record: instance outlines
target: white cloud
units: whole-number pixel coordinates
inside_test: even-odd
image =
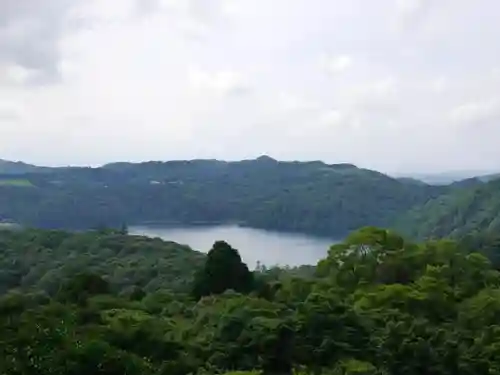
[[[208,157],[239,159],[266,153],[285,159],[323,159],[328,162],[347,162],[383,170],[398,168],[427,170],[464,168],[500,169],[500,153],[496,144],[500,136],[498,101],[500,94],[498,66],[500,51],[495,48],[500,30],[497,17],[500,5],[496,0],[439,0],[382,0],[378,1],[304,0],[109,0],[36,2],[32,0],[7,0],[0,3],[0,103],[9,103],[0,122],[0,158],[22,159],[33,162],[55,164],[96,164],[116,160],[139,160]],[[446,150],[437,158],[428,150]]]
[[[352,112],[356,112],[362,114],[372,115],[381,111],[385,112],[386,115],[393,115],[397,113],[399,88],[397,79],[393,76],[387,76],[382,78],[378,78],[345,88],[341,99],[346,107]]]
[[[1,125],[4,124],[15,122],[21,119],[22,111],[20,107],[14,103],[10,103],[4,100],[5,101],[0,102],[0,127],[4,127]],[[5,126],[6,127],[9,125]]]
[[[230,95],[246,93],[250,88],[250,84],[245,79],[242,74],[232,71],[224,71],[208,72],[196,67],[190,67],[188,74],[188,78],[191,85],[196,91],[207,91],[211,94],[216,94],[224,97]]]
[[[318,104],[308,99],[290,92],[283,91],[278,93],[277,98],[277,107],[281,109],[287,113],[293,113],[299,111],[303,111],[318,110]]]
[[[492,77],[495,81],[496,80],[500,79],[500,67],[496,67],[491,70],[491,79]]]
[[[322,65],[327,72],[334,74],[344,71],[349,68],[352,64],[352,58],[347,55],[341,55],[333,57],[328,57],[324,56],[321,61]]]
[[[136,13],[140,16],[163,15],[169,16],[169,22],[177,27],[183,35],[185,37],[196,40],[202,40],[208,37],[213,28],[217,28],[218,24],[227,20],[228,17],[238,14],[239,10],[237,3],[232,0],[135,0],[135,7]]]
[[[473,125],[479,125],[489,121],[498,121],[500,118],[500,97],[493,97],[495,98],[490,98],[480,101],[473,101],[457,106],[450,111],[449,117],[452,122],[460,124]]]
[[[441,93],[445,91],[447,87],[447,81],[445,77],[442,76],[436,79],[431,82],[430,86],[433,91],[437,93]]]
[[[396,0],[396,7],[397,5],[399,11],[404,14],[408,14],[412,15],[416,13],[422,12],[428,2],[428,0]]]
[[[78,19],[72,11],[81,4],[81,0],[70,1],[60,0],[52,0],[48,2],[44,2],[29,0],[3,0],[0,4],[0,64],[19,66],[25,69],[37,71],[37,78],[39,82],[52,82],[58,79],[57,62],[61,55],[58,44],[64,34],[75,31],[79,25]]]
[[[35,79],[37,75],[37,71],[33,69],[26,68],[20,65],[12,64],[5,64],[0,66],[0,83],[8,85],[22,85],[27,84]]]
[[[320,115],[319,123],[322,125],[327,126],[336,126],[342,123],[343,120],[345,119],[341,112],[337,110],[330,110],[325,112]]]
[[[408,29],[418,26],[420,22],[424,19],[426,14],[430,9],[432,2],[431,0],[395,0],[397,12],[396,26],[399,30]]]
[[[397,80],[394,76],[391,76],[378,80],[373,83],[366,86],[366,91],[368,94],[384,96],[387,95],[395,94],[397,90]]]

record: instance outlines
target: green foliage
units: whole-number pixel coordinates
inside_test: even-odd
[[[209,160],[177,161],[163,163],[153,162],[138,164],[119,163],[98,168],[73,168],[51,169],[15,177],[29,180],[37,189],[21,189],[11,186],[0,186],[0,220],[8,219],[24,225],[48,228],[85,229],[101,226],[120,228],[124,222],[129,224],[154,223],[190,224],[203,223],[215,224],[236,222],[259,228],[302,232],[339,238],[360,227],[368,225],[388,226],[399,215],[412,207],[449,190],[448,188],[406,183],[380,173],[344,164],[330,165],[319,162],[280,162],[266,157],[255,160],[228,162]],[[4,178],[12,179],[12,175]]]
[[[0,186],[4,186],[23,187],[32,187],[34,186],[29,180],[25,179],[13,179],[9,178],[9,179],[0,177]]]
[[[464,184],[465,186],[454,189],[449,192],[429,201],[423,205],[418,205],[408,212],[400,216],[395,222],[394,227],[413,238],[420,239],[448,237],[459,238],[487,233],[493,235],[500,232],[500,178],[486,183]]]
[[[202,257],[196,268],[200,272],[194,280],[192,271],[169,268],[170,280],[181,278],[196,290],[202,279],[207,287],[205,295],[192,297],[188,289],[164,284],[159,290],[149,291],[119,278],[105,277],[81,264],[78,273],[62,275],[54,299],[42,291],[29,291],[21,285],[0,297],[0,373],[10,375],[122,374],[143,375],[225,374],[230,375],[286,374],[293,375],[400,375],[498,374],[500,369],[500,272],[494,269],[488,259],[470,248],[472,240],[465,245],[448,240],[430,241],[418,244],[410,243],[391,231],[369,226],[351,234],[343,243],[332,246],[328,255],[314,270],[259,269],[252,275],[241,261],[237,251],[225,242],[216,242],[208,257]],[[106,231],[77,234],[47,231],[4,232],[0,238],[0,254],[12,256],[12,249],[29,258],[52,248],[52,257],[63,254],[69,240],[71,249],[86,251],[96,246],[101,251],[111,249],[117,268],[139,243],[146,258],[152,256],[145,239]],[[153,241],[158,254],[168,257],[169,253],[160,250],[165,246],[174,249],[176,245]],[[21,256],[10,263],[3,263],[3,273],[10,268],[20,269]],[[31,290],[47,285],[34,279]],[[183,258],[197,253],[182,249]],[[116,285],[128,285],[122,290]]]
[[[461,248],[466,252],[478,252],[482,254],[488,258],[492,263],[496,269],[500,269],[500,232],[480,232],[476,234],[468,235],[464,236],[460,241]]]
[[[215,294],[220,294],[225,291],[230,289],[242,293],[249,293],[254,287],[254,282],[253,275],[248,269],[247,265],[243,263],[237,250],[233,249],[230,245],[223,241],[217,241],[208,253],[204,268],[196,274],[192,293],[195,298],[198,299],[204,296]]]
[[[205,255],[194,251],[187,247],[170,242],[138,236],[127,236],[111,230],[74,233],[59,231],[27,230],[23,231],[0,231],[0,293],[16,287],[25,290],[32,288],[41,289],[52,295],[57,294],[69,277],[84,272],[99,275],[108,283],[113,291],[133,294],[133,288],[139,288],[146,292],[160,290],[185,291],[189,290],[195,271],[204,263]],[[140,293],[137,289],[131,297],[139,298]]]
[[[21,162],[14,162],[0,159],[0,174],[9,175],[19,175],[27,173],[41,173],[49,171],[53,169],[44,167],[39,167]]]
[[[97,275],[89,273],[80,273],[63,284],[57,294],[58,299],[69,302],[85,302],[90,296],[104,294],[108,294],[110,290],[109,283]]]

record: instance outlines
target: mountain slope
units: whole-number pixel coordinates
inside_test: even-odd
[[[498,374],[494,370],[500,368],[499,344],[500,275],[482,255],[470,251],[462,252],[457,244],[447,241],[416,244],[406,242],[396,234],[379,228],[364,228],[331,248],[327,257],[319,262],[314,272],[301,276],[284,269],[262,270],[249,274],[236,249],[225,243],[217,242],[206,257],[174,243],[108,232],[71,233],[47,231],[0,232],[0,374],[73,375],[156,375],[209,374],[242,375],[286,374],[307,375],[392,375],[396,374],[469,375]],[[199,298],[193,275],[204,282],[207,296]],[[248,282],[240,293],[235,291],[242,278],[231,277],[245,275]]]
[[[431,200],[425,204],[414,208],[397,220],[394,227],[404,233],[415,238],[461,237],[479,232],[489,232],[500,231],[500,178],[486,183],[474,183],[474,181],[464,182],[450,192]]]
[[[431,174],[415,173],[417,174],[399,174],[394,176],[403,179],[413,179],[421,181],[427,184],[434,185],[447,185],[464,180],[473,179],[477,179],[486,182],[500,177],[499,173],[489,171],[471,170],[469,171],[464,171],[446,172]]]
[[[368,225],[387,226],[397,215],[446,191],[450,188],[406,183],[377,172],[358,168],[349,164],[330,165],[320,162],[280,162],[268,157],[261,158],[234,162],[207,160],[152,162],[138,164],[122,163],[107,165],[101,168],[90,168],[55,170],[50,173],[24,175],[37,189],[20,189],[10,186],[0,186],[0,219],[8,219],[29,225],[60,228],[86,228],[98,225],[118,226],[125,222],[131,224],[151,222],[184,224],[236,222],[259,228],[294,231],[331,236],[343,236],[351,230]]]
[[[21,162],[14,162],[0,159],[0,174],[12,175],[16,175],[30,173],[34,173],[47,172],[51,169],[46,167],[41,167]]]
[[[9,289],[18,288],[25,290],[35,288],[54,294],[59,288],[63,280],[82,271],[99,273],[112,283],[118,292],[134,287],[140,287],[147,291],[164,290],[187,291],[195,270],[203,264],[206,255],[176,243],[136,236],[129,236],[122,233],[110,231],[75,233],[60,231],[27,230],[23,231],[0,231],[0,242],[2,250],[0,254],[0,296]]]

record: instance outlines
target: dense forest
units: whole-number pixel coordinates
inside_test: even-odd
[[[97,168],[58,168],[50,169],[14,164],[9,166],[10,173],[0,174],[0,221],[14,221],[25,225],[53,229],[85,229],[102,226],[119,228],[124,222],[129,225],[149,223],[181,224],[234,222],[253,227],[318,234],[334,238],[343,237],[353,230],[368,225],[390,227],[395,219],[411,208],[450,191],[451,187],[430,186],[413,181],[399,180],[377,172],[363,169],[347,164],[328,165],[321,162],[279,162],[267,156],[253,160],[230,162],[207,160],[112,164]]]
[[[416,206],[395,221],[395,227],[402,232],[414,238],[440,238],[444,237],[461,238],[467,236],[488,234],[493,235],[500,232],[500,179],[478,184],[477,181],[464,181],[449,192],[429,201],[423,205]]]
[[[4,231],[0,237],[0,294],[12,288],[19,288],[23,290],[42,290],[48,293],[56,292],[62,281],[83,269],[103,276],[113,285],[115,293],[126,293],[135,287],[139,287],[150,293],[159,290],[186,291],[189,286],[189,278],[204,261],[205,255],[189,248],[175,243],[145,237],[125,235],[124,231],[107,230],[72,233],[61,231],[23,230],[25,231]]]
[[[500,230],[500,179],[491,180],[494,176],[467,179],[443,186],[434,186],[409,178],[392,178],[379,172],[358,168],[349,164],[330,165],[320,162],[280,162],[268,157],[261,157],[255,160],[232,162],[208,160],[108,164],[98,168],[50,168],[0,161],[0,221],[15,222],[25,225],[50,229],[82,229],[151,223],[184,225],[237,223],[258,228],[299,232],[341,238],[360,227],[372,225],[392,228],[413,239],[452,237],[458,238],[478,232],[494,232]]]
[[[123,231],[105,230],[80,233],[34,230],[0,232],[1,275],[0,312],[0,374],[60,375],[237,374],[328,374],[385,375],[496,374],[500,372],[500,274],[486,257],[500,251],[500,241],[467,242],[459,243],[448,240],[411,243],[391,231],[375,228],[364,228],[351,234],[344,242],[331,247],[327,256],[312,269],[285,270],[260,268],[253,272],[242,262],[237,250],[219,240],[206,255],[172,243],[126,235]]]

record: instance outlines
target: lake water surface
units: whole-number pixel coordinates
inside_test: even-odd
[[[189,246],[195,250],[208,252],[215,241],[224,240],[239,251],[242,258],[250,268],[254,268],[258,261],[268,266],[277,265],[283,265],[295,266],[309,264],[316,264],[318,260],[325,257],[330,246],[339,241],[299,234],[287,233],[242,227],[233,225],[217,226],[168,227],[164,226],[138,226],[129,228],[130,234],[142,235],[161,238],[168,241],[172,241]]]

